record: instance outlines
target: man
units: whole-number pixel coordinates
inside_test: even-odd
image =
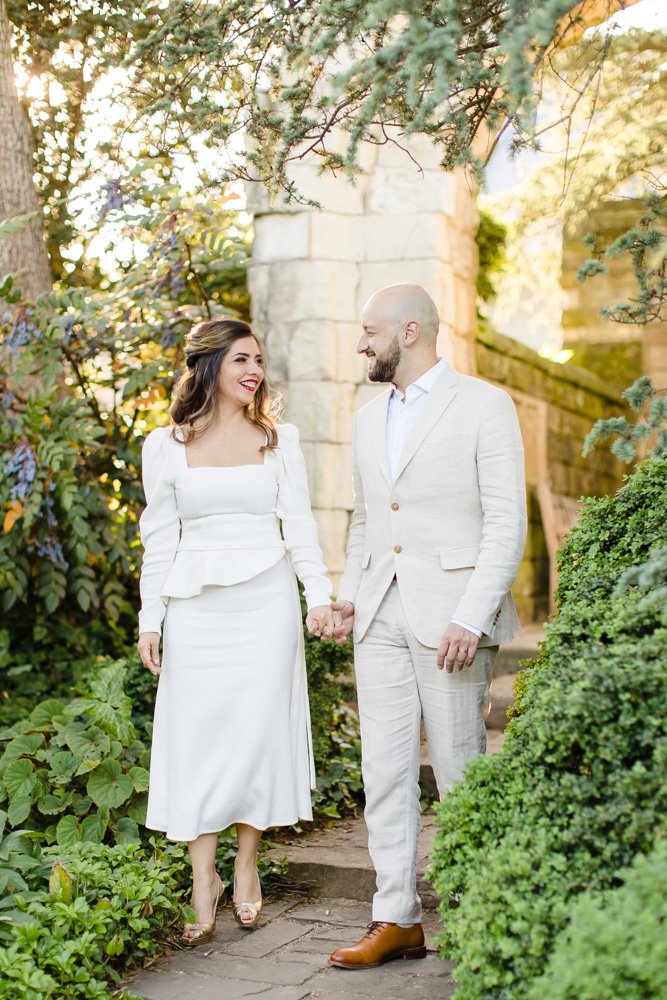
[[[466,761],[486,751],[484,717],[497,645],[510,640],[519,626],[509,589],[517,572],[525,542],[526,522],[523,448],[514,404],[504,391],[478,379],[459,374],[435,353],[439,319],[435,305],[422,286],[398,283],[374,294],[364,308],[358,352],[367,356],[370,381],[391,383],[389,391],[373,399],[356,414],[353,435],[354,508],[350,528],[346,566],[334,608],[342,616],[334,634],[342,642],[353,628],[369,846],[377,877],[371,925],[359,943],[336,950],[330,960],[337,968],[366,969],[396,958],[419,958],[425,955],[419,896],[416,891],[416,854],[420,817],[419,797],[420,723],[423,719],[440,796],[461,778]]]

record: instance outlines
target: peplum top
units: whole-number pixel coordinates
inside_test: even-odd
[[[278,425],[279,446],[264,453],[264,464],[221,467],[216,466],[188,467],[185,445],[173,437],[174,427],[158,427],[147,436],[142,449],[142,476],[147,503],[139,522],[144,553],[140,582],[141,606],[138,632],[160,632],[169,597],[192,597],[209,585],[231,585],[249,580],[272,566],[288,554],[295,572],[303,584],[308,608],[330,604],[331,589],[318,540],[317,526],[311,510],[306,469],[296,426],[288,424]]]

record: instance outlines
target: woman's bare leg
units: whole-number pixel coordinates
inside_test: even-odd
[[[191,861],[193,878],[192,906],[197,913],[197,922],[206,924],[210,923],[212,918],[212,907],[218,891],[218,876],[215,869],[215,862],[218,837],[217,833],[201,834],[196,840],[187,843]]]
[[[238,902],[249,902],[254,903],[259,900],[261,894],[258,890],[257,867],[258,858],[257,854],[262,832],[245,824],[236,824],[238,851],[235,864],[236,891],[235,897]]]

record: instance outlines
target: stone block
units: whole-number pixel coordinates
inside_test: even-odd
[[[244,981],[253,985],[257,994],[257,985],[267,984],[266,995],[270,997],[269,986],[297,986],[302,984],[321,968],[321,961],[308,961],[306,955],[298,962],[288,960],[282,956],[279,961],[268,957],[251,957],[229,955],[225,953],[215,953],[207,958],[201,958],[202,970],[208,976],[217,980],[218,990],[230,980]],[[256,930],[252,935],[253,941],[257,935]]]
[[[285,324],[282,334],[286,341],[287,349],[287,377],[292,381],[307,380],[314,381],[318,380],[329,381],[336,376],[338,356],[338,323],[325,320],[303,320],[297,323]]]
[[[353,408],[355,412],[367,403],[377,396],[387,392],[387,387],[384,383],[380,385],[367,382],[358,386],[355,393]]]
[[[318,174],[317,169],[312,160],[290,165],[289,171],[290,178],[294,183],[300,196],[315,202],[324,210],[344,214],[363,215],[366,192],[369,181],[369,175],[361,175],[354,184],[342,174],[334,175],[330,172]],[[302,210],[303,206],[293,207],[283,201],[277,202],[281,208],[288,211]]]
[[[260,924],[252,934],[245,933],[234,943],[227,946],[224,950],[226,955],[241,956],[251,958],[263,958],[287,944],[293,943],[313,929],[313,925],[309,925],[301,921],[297,922],[286,919],[281,919],[265,924]]]
[[[338,510],[344,512],[352,508],[352,480],[351,445],[347,443],[341,444],[324,443],[304,439],[302,446],[308,470],[312,506],[320,510]]]
[[[473,281],[465,280],[458,273],[455,277],[455,315],[454,326],[458,335],[473,335],[477,325],[476,304],[476,291]]]
[[[452,224],[449,218],[442,212],[414,213],[405,213],[405,206],[401,206],[401,214],[379,215],[368,215],[363,219],[364,243],[364,261],[432,259],[450,261],[452,243],[458,244],[457,234],[452,234]]]
[[[430,170],[440,170],[441,154],[437,146],[427,137],[423,135],[416,135],[407,140],[398,127],[384,126],[384,135],[377,131],[378,145],[375,145],[377,165],[387,168],[397,168],[413,171],[418,175],[421,171]]]
[[[357,312],[360,316],[364,306],[370,296],[380,289],[388,285],[407,282],[421,284],[438,305],[440,301],[442,287],[451,271],[448,264],[434,260],[424,259],[422,260],[398,260],[379,262],[363,262],[359,268],[359,280],[357,302]],[[441,315],[441,319],[448,318]]]
[[[337,329],[336,348],[336,381],[357,385],[366,382],[367,364],[365,356],[358,354],[356,349],[362,332],[361,322],[346,324],[339,324]]]
[[[350,516],[348,510],[327,509],[315,508],[314,512],[318,523],[320,544],[323,550],[325,563],[328,569],[335,593],[340,577],[344,571],[346,558],[346,547]],[[350,480],[349,490],[350,502],[352,494],[351,477],[351,467],[348,471],[341,467],[338,471],[341,478]]]
[[[351,440],[351,432],[354,396],[350,386],[329,382],[303,380],[298,382],[291,382],[285,394],[287,419],[299,427],[303,441],[346,444]]]
[[[280,260],[307,259],[311,256],[318,257],[322,255],[312,253],[310,245],[310,229],[312,212],[306,210],[295,214],[275,213],[260,216],[255,219],[252,258],[256,263],[269,263]]]
[[[370,186],[367,210],[371,213],[390,215],[404,212],[408,209],[416,213],[443,212],[454,218],[456,217],[457,185],[455,176],[438,169],[427,169],[420,173],[416,167],[386,166],[378,165],[373,173]]]
[[[348,262],[308,261],[303,260],[254,265],[249,273],[249,287],[253,302],[253,317],[257,317],[262,328],[277,322],[292,322],[303,319],[325,319],[329,321],[356,321],[358,313],[357,301],[358,265]]]
[[[373,970],[371,975],[355,974],[354,994],[350,993],[349,975],[342,976],[339,969],[330,968],[316,976],[309,984],[314,997],[321,997],[330,1000],[340,997],[357,1000],[367,997],[385,1000],[404,1000],[408,997],[415,1000],[433,1000],[437,996],[438,1000],[448,1000],[453,997],[456,986],[449,974],[451,966],[442,962],[435,954],[420,960],[394,962]]]
[[[356,215],[312,211],[309,217],[310,242],[312,259],[319,260],[360,262],[365,257],[364,238],[364,217]]]

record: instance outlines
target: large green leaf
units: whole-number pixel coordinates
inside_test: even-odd
[[[21,796],[32,796],[35,783],[35,772],[34,767],[31,761],[24,758],[12,761],[7,767],[4,776],[4,781],[11,800]]]
[[[60,731],[58,738],[58,742],[61,746],[64,742],[70,749],[74,753],[84,760],[98,760],[107,755],[110,748],[110,738],[98,726],[87,726],[78,722],[71,722]]]
[[[93,801],[97,805],[115,809],[128,799],[133,791],[132,779],[122,771],[120,764],[114,760],[105,760],[89,777],[87,785],[87,791]]]
[[[37,801],[37,807],[42,814],[47,815],[55,815],[62,812],[70,806],[73,796],[73,792],[68,792],[63,795],[47,794],[40,797]]]
[[[82,831],[82,838],[84,842],[91,842],[98,843],[102,842],[107,826],[107,816],[102,812],[97,812],[84,818],[81,823]]]
[[[140,842],[140,835],[137,823],[128,816],[122,817],[113,824],[113,827],[116,843],[136,843]]]
[[[133,784],[134,790],[138,792],[143,792],[147,791],[149,783],[149,773],[145,768],[135,766],[130,768],[128,773],[132,780]]]
[[[62,715],[64,708],[64,703],[57,699],[49,699],[35,706],[30,716],[30,720],[33,727],[49,731],[55,730],[54,718]]]
[[[66,750],[62,750],[48,755],[51,769],[50,779],[57,784],[67,784],[77,769],[81,762],[81,758]]]
[[[0,760],[0,773],[12,761],[24,756],[33,756],[35,752],[44,742],[44,736],[40,733],[30,733],[18,736],[9,742]]]
[[[147,793],[140,793],[134,795],[125,810],[127,815],[141,825],[145,823],[147,807]]]
[[[24,822],[30,814],[33,802],[32,795],[16,795],[13,796],[8,809],[8,821],[12,826],[16,826]]]
[[[71,815],[65,815],[58,823],[56,829],[56,835],[57,843],[62,846],[70,846],[79,842],[82,840],[82,830],[77,818]]]

